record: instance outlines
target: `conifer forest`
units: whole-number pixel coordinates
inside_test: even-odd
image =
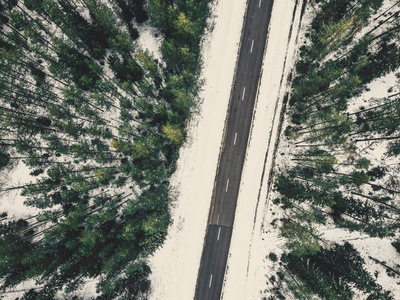
[[[393,1],[382,11],[383,0],[340,0],[322,1],[311,1],[315,13],[305,35],[305,42],[299,47],[299,55],[294,71],[286,113],[287,125],[284,132],[289,148],[290,166],[276,170],[274,188],[278,193],[273,202],[285,210],[285,216],[276,221],[286,242],[287,250],[280,259],[280,270],[273,280],[275,284],[274,299],[286,299],[282,287],[283,281],[297,299],[310,299],[317,296],[321,299],[351,299],[359,295],[365,295],[365,299],[397,299],[390,291],[386,291],[376,281],[374,275],[366,271],[365,261],[350,243],[335,244],[323,237],[323,230],[329,226],[344,229],[350,232],[358,231],[367,237],[390,238],[399,253],[400,206],[399,202],[400,188],[399,166],[400,144],[400,95],[399,91],[400,77],[400,36],[399,1]],[[393,73],[397,78],[396,83],[388,89],[386,97],[368,97],[369,83]],[[398,278],[400,266],[389,266],[384,262],[374,259],[375,263],[383,265],[390,276]],[[273,252],[269,259],[279,260]]]
[[[32,209],[32,214],[21,218],[0,210],[0,299],[7,299],[7,292],[25,282],[34,282],[36,286],[25,290],[22,299],[57,299],[57,293],[72,294],[90,280],[96,280],[96,299],[149,299],[151,270],[147,258],[163,245],[172,220],[170,212],[176,193],[171,187],[171,176],[176,172],[180,149],[186,140],[190,118],[199,111],[202,62],[201,42],[211,11],[212,0],[0,0],[0,178],[23,164],[29,169],[30,182],[19,185],[0,180],[0,199],[17,193],[24,197],[24,205]],[[291,163],[278,164],[273,171],[273,204],[283,212],[283,217],[276,218],[270,223],[285,241],[285,249],[279,256],[272,252],[266,257],[278,265],[277,273],[265,275],[273,287],[269,299],[353,299],[360,294],[366,299],[399,299],[377,281],[378,275],[369,272],[363,256],[350,242],[327,240],[322,233],[328,228],[360,233],[365,238],[390,239],[393,248],[400,254],[400,0],[307,0],[309,23],[298,46],[297,58],[290,77],[290,90],[284,101],[285,118],[281,134],[281,156]],[[161,41],[160,58],[138,44],[142,26],[149,26]],[[372,84],[389,75],[396,79],[382,97],[373,96]],[[374,263],[384,268],[389,276],[400,281],[400,266],[369,256]]]
[[[100,299],[144,299],[150,287],[148,275],[151,271],[145,258],[162,244],[171,220],[169,209],[172,200],[169,191],[169,178],[175,170],[178,151],[185,138],[185,125],[195,106],[195,98],[199,89],[200,43],[208,15],[208,1],[164,0],[1,0],[0,5],[0,112],[0,167],[2,171],[10,170],[21,162],[26,164],[35,180],[28,184],[17,186],[1,185],[0,190],[2,195],[18,190],[25,198],[25,204],[40,212],[22,219],[16,219],[5,212],[1,213],[0,238],[0,290],[4,291],[30,279],[35,279],[37,288],[27,291],[24,299],[52,299],[57,291],[73,292],[87,279],[98,279],[97,289]],[[163,36],[161,50],[163,60],[158,60],[137,45],[140,25],[146,21]]]

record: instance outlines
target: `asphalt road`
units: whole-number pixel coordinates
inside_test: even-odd
[[[242,32],[241,43],[236,69],[233,87],[231,92],[229,106],[222,145],[211,204],[206,237],[201,260],[195,295],[195,300],[216,300],[220,299],[226,264],[228,256],[242,171],[248,142],[249,135],[262,64],[263,57],[271,14],[273,4],[273,0],[248,0],[246,15]]]

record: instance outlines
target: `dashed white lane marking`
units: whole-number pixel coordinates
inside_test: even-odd
[[[236,131],[234,141],[234,145],[236,145],[237,136],[237,132]]]
[[[244,87],[242,95],[242,101],[244,99],[246,87]]]
[[[229,180],[228,178],[226,188],[226,192],[227,192],[229,184]]]
[[[259,3],[259,8],[260,8],[262,0],[260,0]]]
[[[254,44],[254,40],[253,39],[251,46],[250,53],[252,53]]]
[[[209,285],[209,289],[211,287],[213,275],[211,274]]]
[[[221,228],[220,226],[218,233],[217,241],[218,239],[219,241],[220,236]]]

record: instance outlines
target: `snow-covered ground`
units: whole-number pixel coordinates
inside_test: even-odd
[[[21,190],[17,189],[8,192],[0,193],[0,212],[7,212],[9,217],[13,217],[16,219],[32,215],[36,212],[39,212],[40,210],[33,207],[29,207],[24,205],[26,198],[20,195]],[[22,162],[20,162],[10,171],[4,171],[0,173],[1,181],[2,188],[5,188],[21,186],[34,182],[36,178],[30,175],[31,170]]]
[[[204,69],[202,74],[205,81],[204,88],[200,96],[202,102],[199,115],[194,118],[190,124],[188,141],[181,150],[178,169],[173,179],[173,185],[179,196],[172,211],[173,223],[170,228],[168,237],[164,245],[151,259],[152,273],[151,279],[153,288],[151,299],[179,300],[193,299],[206,227],[209,208],[228,103],[246,6],[246,1],[218,0],[213,7],[212,30],[206,34],[203,44]],[[226,280],[223,289],[223,299],[260,299],[259,290],[265,288],[264,269],[259,269],[263,264],[262,260],[267,253],[263,253],[264,245],[257,245],[262,240],[260,229],[265,211],[268,176],[281,106],[284,94],[288,90],[287,77],[293,62],[293,56],[298,29],[302,0],[295,6],[295,1],[275,1],[272,13],[269,36],[263,66],[263,71],[247,156],[243,172],[228,264]],[[293,13],[295,8],[295,19],[291,28]]]

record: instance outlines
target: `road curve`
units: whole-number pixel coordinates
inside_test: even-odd
[[[206,236],[198,276],[195,294],[195,300],[220,300],[221,293],[230,244],[242,171],[244,163],[259,81],[273,3],[273,0],[248,0],[247,9],[242,32],[241,43],[234,79],[233,87],[231,91],[229,105],[219,161],[212,197]]]

